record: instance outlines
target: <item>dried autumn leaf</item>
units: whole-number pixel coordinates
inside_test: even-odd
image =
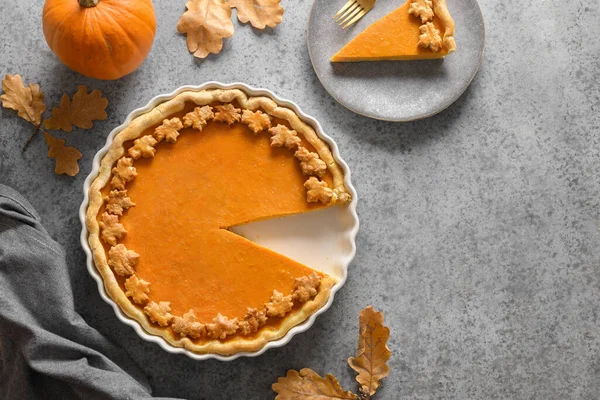
[[[55,138],[48,133],[44,132],[45,139],[49,147],[48,157],[53,158],[56,160],[55,172],[57,175],[66,174],[70,176],[75,176],[79,171],[78,160],[83,156],[75,147],[64,146],[65,140]]]
[[[85,129],[92,128],[94,120],[103,120],[107,118],[105,110],[108,104],[108,100],[104,98],[99,90],[95,90],[88,94],[86,85],[81,85],[73,96],[72,102],[67,94],[63,95],[60,106],[52,109],[52,117],[44,121],[44,125],[47,129],[54,130],[60,129],[66,132],[72,132],[72,125]]]
[[[188,35],[186,39],[188,50],[193,53],[196,58],[206,58],[210,53],[217,54],[222,50],[223,43],[223,39],[231,37],[234,31],[231,19],[231,9],[228,3],[223,0],[191,0],[186,3],[187,10],[183,15],[178,23],[177,28],[179,33]]]
[[[380,381],[388,375],[390,369],[387,363],[392,353],[387,346],[387,342],[389,338],[390,334],[389,328],[383,325],[384,319],[383,313],[375,311],[372,306],[369,306],[360,313],[359,320],[359,335],[358,352],[356,357],[351,357],[347,360],[351,368],[358,372],[357,381],[361,386],[361,392],[368,398],[374,394],[381,383]]]
[[[37,84],[30,84],[25,88],[20,75],[9,75],[8,73],[2,81],[2,88],[4,93],[1,97],[3,107],[12,109],[18,111],[18,116],[35,125],[36,127],[40,125],[43,112],[47,109],[44,100],[44,93],[40,91],[40,86]]]
[[[272,385],[272,390],[277,393],[275,400],[292,400],[296,399],[309,400],[348,399],[359,400],[358,396],[349,391],[343,391],[338,381],[333,375],[329,374],[323,378],[309,368],[305,368],[299,371],[289,370],[286,376],[279,378],[277,382]]]
[[[237,9],[237,15],[239,20],[244,23],[250,22],[254,28],[263,29],[267,26],[273,28],[281,22],[284,11],[280,4],[280,0],[228,0],[229,4],[233,7]]]

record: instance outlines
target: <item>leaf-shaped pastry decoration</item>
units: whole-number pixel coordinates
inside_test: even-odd
[[[18,111],[18,116],[35,125],[36,127],[40,125],[43,112],[47,109],[44,101],[44,93],[40,91],[40,86],[37,84],[31,84],[27,87],[24,86],[21,76],[17,74],[13,76],[8,73],[2,81],[2,88],[4,93],[0,97],[3,107],[12,109]]]
[[[66,174],[70,176],[75,176],[79,171],[78,161],[83,155],[74,147],[65,146],[65,140],[55,138],[48,133],[44,132],[45,139],[49,147],[48,157],[53,158],[56,160],[55,172],[57,175]]]
[[[231,9],[229,4],[223,0],[191,0],[186,3],[187,10],[183,15],[178,23],[177,28],[179,33],[187,35],[187,44],[188,50],[198,58],[206,58],[210,53],[217,54],[222,50],[223,43],[223,39],[231,37],[234,33],[234,29],[231,20]]]
[[[47,129],[54,130],[60,129],[66,132],[71,132],[73,124],[80,128],[87,129],[92,128],[94,120],[103,120],[107,118],[105,110],[108,104],[108,100],[104,98],[99,90],[95,90],[88,94],[86,85],[80,85],[76,94],[74,94],[72,102],[66,94],[61,99],[60,107],[55,107],[52,111],[52,117],[44,121],[44,125]]]
[[[383,325],[384,319],[383,313],[375,311],[372,306],[369,306],[360,313],[359,320],[359,335],[358,352],[356,357],[350,357],[348,360],[349,366],[358,373],[356,380],[361,386],[362,393],[368,398],[374,394],[381,383],[380,381],[388,375],[390,369],[387,363],[392,353],[386,345],[390,335],[390,329]]]
[[[315,372],[307,367],[299,371],[289,370],[286,376],[279,378],[277,382],[272,385],[272,390],[277,393],[275,400],[292,400],[296,399],[309,400],[348,399],[357,400],[360,398],[349,391],[344,391],[341,387],[338,381],[333,375],[329,374],[324,377],[320,376]]]
[[[237,8],[237,18],[243,23],[250,22],[254,28],[263,29],[267,26],[273,28],[281,22],[284,11],[280,4],[280,0],[228,0],[231,7]]]

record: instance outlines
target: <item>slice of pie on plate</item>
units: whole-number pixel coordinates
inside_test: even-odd
[[[455,28],[445,0],[408,0],[403,5],[367,27],[331,58],[332,62],[376,61],[385,60],[414,60],[442,58],[456,50],[456,44],[454,38]]]
[[[288,258],[233,233],[229,228],[242,224],[336,206],[347,206],[352,197],[344,182],[344,173],[325,142],[296,113],[266,97],[249,97],[238,89],[214,89],[199,91],[185,91],[135,119],[114,138],[101,163],[98,175],[90,187],[86,223],[95,266],[102,276],[107,292],[127,315],[138,321],[147,332],[161,336],[174,346],[187,348],[193,352],[227,355],[260,350],[270,341],[280,338],[326,304],[336,278]]]

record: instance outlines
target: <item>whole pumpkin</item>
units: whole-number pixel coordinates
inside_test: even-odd
[[[43,29],[46,40],[50,48],[63,63],[72,69],[86,76],[98,79],[111,80],[120,78],[132,72],[138,68],[151,50],[156,30],[156,21],[152,0],[46,0],[43,12]]]

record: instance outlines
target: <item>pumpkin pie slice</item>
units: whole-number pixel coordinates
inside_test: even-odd
[[[442,58],[456,50],[456,45],[454,37],[455,29],[454,22],[450,14],[445,0],[409,0],[401,6],[369,26],[352,40],[331,58],[331,62],[346,62],[392,60],[411,60],[434,59]]]
[[[233,233],[231,227],[256,221],[304,213],[328,207],[344,207],[350,202],[351,196],[345,185],[342,170],[333,157],[329,148],[293,111],[263,97],[248,98],[241,90],[215,90],[184,92],[134,120],[116,136],[102,161],[99,174],[91,186],[86,221],[95,264],[102,276],[109,294],[127,315],[137,320],[149,333],[161,336],[173,346],[184,347],[196,353],[230,354],[259,350],[270,341],[281,337],[327,303],[335,278],[319,271],[319,266],[306,266]]]

